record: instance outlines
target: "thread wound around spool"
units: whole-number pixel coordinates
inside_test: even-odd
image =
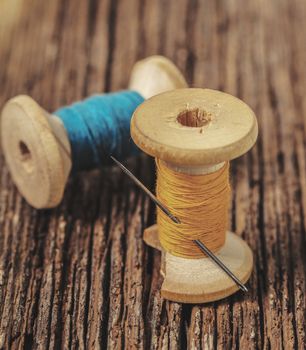
[[[199,250],[198,246],[194,244],[194,240],[201,240],[210,251],[215,252],[221,249],[225,241],[225,235],[228,224],[228,211],[230,195],[229,176],[229,165],[227,161],[219,170],[208,174],[194,175],[178,172],[170,168],[161,160],[156,160],[157,172],[157,178],[156,193],[157,197],[171,212],[176,217],[180,220],[180,224],[175,223],[164,213],[159,209],[157,209],[157,218],[160,242],[164,250],[176,256],[191,259],[196,259],[203,258],[203,253]]]
[[[83,100],[61,108],[54,112],[54,113],[62,122],[66,130],[71,146],[72,168],[74,172],[84,170],[88,170],[101,167],[111,163],[110,154],[122,161],[127,158],[138,154],[139,150],[130,137],[130,120],[133,113],[137,106],[145,100],[138,92],[126,90],[113,93],[93,95]]]

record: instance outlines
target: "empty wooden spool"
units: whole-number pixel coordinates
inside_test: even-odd
[[[51,208],[59,204],[62,198],[68,177],[71,169],[70,144],[67,133],[61,120],[55,114],[50,114],[36,103],[30,96],[21,95],[13,98],[7,102],[3,109],[0,122],[0,135],[3,153],[14,181],[20,192],[29,203],[36,208]],[[134,90],[141,94],[144,98],[148,98],[158,93],[187,86],[185,79],[174,64],[163,56],[152,56],[136,63],[131,73],[129,89]]]
[[[214,172],[221,167],[224,163],[245,153],[253,146],[257,138],[258,128],[256,118],[252,110],[242,101],[228,94],[213,90],[192,88],[167,92],[151,98],[137,108],[132,118],[131,125],[131,134],[134,141],[143,151],[150,155],[160,159],[176,171],[191,174],[205,174]],[[154,225],[144,231],[144,239],[147,244],[162,251],[162,272],[164,279],[161,292],[163,297],[178,302],[197,303],[214,301],[230,295],[238,290],[238,286],[216,265],[207,256],[200,259],[188,259],[175,256],[164,250],[160,245],[158,237],[158,226]],[[233,233],[227,231],[225,244],[216,254],[225,265],[244,283],[248,280],[252,270],[253,260],[251,251],[247,244],[239,237]],[[193,117],[201,115],[200,119]]]

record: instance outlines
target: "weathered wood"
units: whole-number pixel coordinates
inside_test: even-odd
[[[116,168],[71,177],[62,205],[52,211],[37,211],[28,206],[15,189],[1,156],[0,165],[0,348],[91,348],[96,347],[183,348],[232,348],[305,349],[306,189],[306,98],[306,47],[304,34],[306,30],[306,2],[297,0],[261,1],[228,0],[166,1],[161,0],[71,1],[5,0],[0,2],[0,103],[19,93],[28,93],[49,110],[97,91],[124,88],[128,81],[128,72],[136,59],[155,53],[166,54],[184,71],[191,85],[219,89],[242,98],[254,109],[259,121],[259,140],[250,153],[232,163],[232,229],[246,240],[254,252],[254,270],[247,295],[237,294],[222,301],[206,305],[183,305],[163,300],[160,295],[160,255],[140,240],[143,229],[155,222],[154,208]],[[128,164],[147,184],[154,188],[154,168],[151,160],[142,156]]]

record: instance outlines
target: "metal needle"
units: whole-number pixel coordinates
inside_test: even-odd
[[[239,287],[242,291],[247,292],[248,292],[248,290],[246,286],[228,269],[218,257],[214,254],[199,240],[194,240],[193,242],[198,246],[200,250],[212,259],[223,271],[227,273],[227,274]]]
[[[144,186],[142,182],[133,174],[121,163],[117,159],[112,156],[110,156],[113,161],[143,190],[160,209],[173,221],[178,224],[180,224],[180,220],[169,211],[157,198],[148,188]],[[246,286],[228,269],[216,255],[212,252],[199,240],[192,240],[198,246],[200,250],[210,258],[230,277],[239,287],[243,292],[249,292]]]
[[[110,156],[113,161],[137,184],[151,199],[172,221],[178,224],[180,224],[180,220],[176,217],[159,201],[148,188],[144,186],[142,182],[137,179],[126,167],[115,158],[112,156]]]

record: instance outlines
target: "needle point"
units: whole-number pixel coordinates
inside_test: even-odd
[[[240,287],[241,290],[246,293],[248,292],[248,289],[243,283]]]

